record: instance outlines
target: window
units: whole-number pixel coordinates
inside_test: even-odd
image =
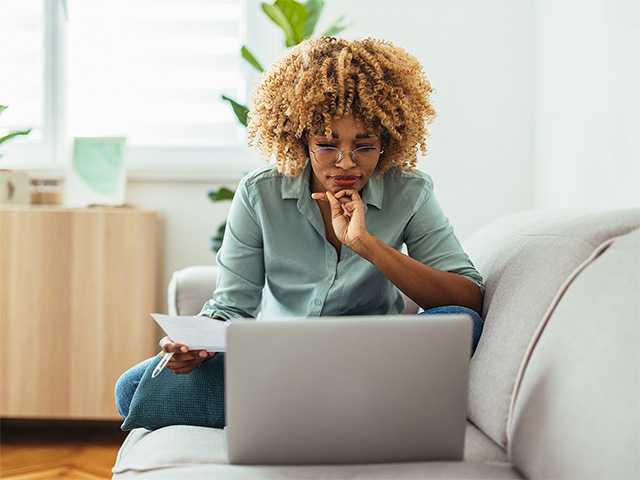
[[[0,37],[0,43],[6,47],[0,49],[0,67],[2,71],[0,82],[0,104],[10,106],[0,117],[0,129],[21,130],[27,128],[33,128],[29,138],[15,139],[14,141],[22,140],[26,142],[42,139],[43,117],[43,92],[44,60],[42,40],[44,36],[43,5],[41,1],[10,1],[2,5],[3,17],[12,21],[3,21]]]
[[[247,94],[246,72],[238,51],[245,40],[245,0],[7,0],[3,5],[3,17],[13,19],[3,24],[2,43],[13,47],[0,52],[4,72],[0,81],[0,103],[11,106],[0,119],[0,129],[33,128],[32,134],[8,144],[5,166],[62,172],[69,161],[70,141],[74,136],[126,136],[128,144],[127,166],[130,174],[146,176],[192,177],[202,174],[221,179],[233,177],[253,167],[245,146],[245,129],[238,122],[228,104],[219,98],[223,93],[246,103]]]

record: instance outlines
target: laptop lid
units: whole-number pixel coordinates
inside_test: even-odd
[[[472,321],[467,314],[428,315],[404,315],[322,317],[279,320],[233,320],[226,332],[225,377],[226,438],[230,464],[314,464],[365,463],[432,460],[457,461],[463,458]]]

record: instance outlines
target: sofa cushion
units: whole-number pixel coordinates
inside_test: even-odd
[[[465,449],[465,462],[405,462],[350,465],[265,466],[229,465],[227,458],[224,429],[176,425],[150,431],[140,428],[131,431],[119,451],[113,469],[114,479],[143,478],[173,478],[191,473],[196,474],[195,478],[238,479],[252,478],[285,479],[348,479],[375,479],[480,478],[522,478],[506,463],[497,460],[505,460],[504,451],[471,425],[467,425]]]
[[[485,280],[486,290],[483,308],[484,330],[471,364],[469,391],[469,419],[498,444],[506,446],[506,428],[509,406],[518,370],[529,342],[559,288],[572,271],[584,261],[598,245],[609,238],[627,233],[640,226],[640,209],[629,209],[596,211],[581,209],[563,209],[527,211],[501,218],[482,228],[464,242],[465,249]]]
[[[465,432],[464,455],[464,461],[492,463],[508,462],[506,451],[490,439],[475,426],[471,423],[467,421],[467,427]]]
[[[232,465],[189,465],[166,469],[140,472],[130,471],[112,475],[113,480],[173,480],[177,478],[194,479],[239,480],[381,480],[497,480],[505,479],[514,480],[523,479],[507,464],[489,464],[466,462],[411,462],[407,463],[386,463],[380,464],[320,466],[254,466]]]
[[[509,427],[510,456],[514,465],[529,479],[562,478],[599,479],[608,478],[640,478],[640,294],[640,230],[604,243],[564,287],[546,319],[544,328],[540,328],[528,351],[527,361],[518,380]]]

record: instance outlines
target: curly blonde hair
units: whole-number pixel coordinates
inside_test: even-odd
[[[307,40],[294,47],[276,64],[266,74],[258,86],[249,113],[248,142],[266,155],[275,157],[277,169],[282,174],[296,176],[300,174],[307,160],[308,134],[333,135],[330,126],[332,118],[350,114],[363,122],[367,130],[380,136],[384,150],[376,168],[380,174],[395,166],[403,170],[413,170],[416,165],[418,148],[424,155],[427,150],[428,125],[435,116],[435,111],[429,99],[432,89],[418,60],[403,49],[395,46],[388,41],[371,38],[351,41],[325,36]]]

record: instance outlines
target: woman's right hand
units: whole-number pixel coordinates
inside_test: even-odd
[[[174,352],[174,354],[167,364],[166,367],[171,369],[175,374],[189,373],[194,369],[202,364],[206,360],[215,356],[217,352],[208,352],[205,350],[189,350],[188,346],[173,342],[167,335],[160,340],[159,344],[164,352]]]

